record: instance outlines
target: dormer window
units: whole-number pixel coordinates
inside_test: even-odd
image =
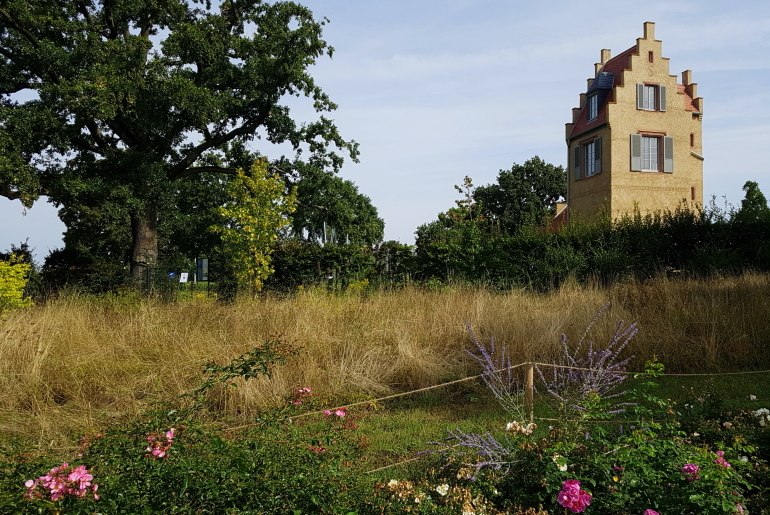
[[[589,96],[587,101],[588,109],[588,121],[594,120],[598,115],[598,94],[595,93]]]
[[[666,90],[667,90],[666,86],[660,85],[639,83],[637,85],[637,109],[651,111],[666,111]]]

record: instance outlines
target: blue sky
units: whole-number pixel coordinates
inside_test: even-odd
[[[690,69],[704,102],[703,137],[705,198],[738,205],[743,197],[742,186],[749,179],[770,195],[770,2],[652,1],[622,10],[615,2],[542,1],[538,2],[435,0],[360,2],[329,0],[299,0],[318,16],[330,18],[324,36],[336,51],[332,59],[322,59],[311,71],[318,83],[340,107],[331,114],[344,137],[360,142],[360,164],[347,163],[340,174],[372,199],[386,225],[386,238],[412,244],[416,228],[452,206],[458,194],[453,187],[469,175],[477,186],[494,182],[498,171],[537,155],[556,165],[567,164],[564,128],[604,47],[615,55],[634,45],[646,21],[656,22],[656,38],[663,41],[663,56],[670,58],[671,75]],[[60,246],[63,227],[52,206],[42,199],[23,217],[21,204],[0,198],[0,251],[29,237],[40,262],[49,250]],[[314,116],[308,103],[290,104],[300,120]],[[272,158],[276,150],[254,145]]]

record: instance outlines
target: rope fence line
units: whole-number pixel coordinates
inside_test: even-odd
[[[369,474],[377,472],[398,466],[404,464],[412,462],[417,461],[428,455],[427,451],[426,453],[421,456],[416,456],[407,460],[402,461],[394,463],[375,469],[367,471],[364,473]],[[446,447],[446,449],[449,449],[461,446],[461,444],[454,444],[454,445]]]
[[[551,363],[529,362],[524,362],[496,370],[490,373],[499,373],[521,367],[525,367],[527,383],[524,390],[526,404],[530,422],[534,422],[534,367],[546,367],[568,369],[592,372],[601,372],[601,369],[595,369],[576,367],[565,365],[558,365]],[[427,391],[481,378],[486,374],[482,373],[448,382],[390,395],[374,399],[336,406],[328,409],[332,410],[370,404]],[[769,369],[759,371],[710,373],[664,373],[664,375],[681,377],[696,376],[740,375],[749,374],[770,373]],[[324,413],[326,410],[316,410],[281,419],[281,421],[285,421]],[[249,428],[257,424],[247,424],[229,428],[225,431],[231,431]],[[635,375],[641,372],[618,372],[612,374]]]

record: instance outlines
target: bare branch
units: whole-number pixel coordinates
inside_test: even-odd
[[[263,124],[268,115],[263,115],[256,120],[244,124],[226,134],[214,138],[208,139],[199,145],[195,147],[178,163],[169,171],[168,176],[169,180],[174,180],[184,175],[184,171],[194,163],[195,163],[202,153],[212,148],[216,147],[233,139],[238,136],[250,134],[256,131],[259,126]]]
[[[233,168],[229,168],[213,166],[203,166],[199,167],[188,168],[184,170],[179,174],[174,177],[174,179],[178,179],[201,173],[212,173],[229,174],[233,175],[237,173],[237,169]]]

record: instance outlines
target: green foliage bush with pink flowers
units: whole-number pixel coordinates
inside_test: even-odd
[[[634,326],[624,327],[622,322],[604,349],[584,340],[591,326],[575,349],[569,347],[565,339],[565,363],[575,368],[558,369],[550,383],[544,374],[542,388],[553,395],[553,413],[558,416],[547,431],[534,431],[518,421],[507,424],[507,433],[467,434],[459,430],[451,432],[445,442],[437,443],[441,466],[433,482],[444,481],[453,488],[468,488],[498,510],[547,510],[551,513],[586,513],[604,515],[664,514],[691,515],[749,513],[749,497],[761,494],[762,486],[758,485],[767,474],[767,465],[756,456],[755,448],[743,438],[703,441],[695,434],[684,431],[676,404],[653,395],[657,378],[663,374],[663,366],[655,361],[647,362],[645,374],[637,374],[634,387],[623,390],[626,375],[623,365],[629,361],[618,351],[635,333]],[[479,351],[476,356],[484,368],[483,376],[501,376],[494,370],[502,368],[503,358],[494,359],[494,340],[486,349],[470,332]],[[514,382],[504,383],[498,379],[493,390],[507,411],[518,385]],[[582,350],[582,355],[569,353]]]
[[[369,442],[359,436],[353,415],[344,408],[313,414],[293,424],[291,418],[312,407],[310,387],[293,391],[285,406],[265,413],[250,428],[228,431],[215,422],[197,420],[196,415],[205,403],[206,392],[220,384],[229,384],[236,377],[247,378],[270,373],[272,365],[282,362],[280,341],[270,341],[224,366],[206,365],[208,379],[193,393],[189,410],[176,410],[159,407],[138,420],[126,420],[81,440],[78,451],[70,453],[70,463],[61,463],[61,457],[51,452],[36,457],[24,452],[0,452],[0,514],[60,513],[65,514],[244,514],[307,513],[347,514],[356,510],[364,493],[372,491],[371,479],[354,471],[351,464],[360,458]]]

